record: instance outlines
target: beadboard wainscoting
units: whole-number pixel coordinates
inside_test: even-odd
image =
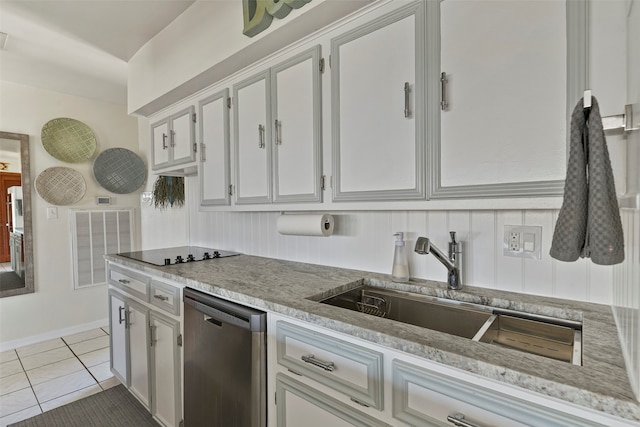
[[[640,209],[621,209],[621,216],[625,239],[625,262],[614,267],[613,282],[613,301],[615,318],[617,323],[630,380],[636,396],[640,396],[640,291],[638,287],[640,283]]]
[[[548,254],[558,210],[546,210],[398,211],[332,212],[336,223],[332,237],[291,236],[277,234],[276,225],[280,212],[199,212],[195,209],[189,209],[189,244],[233,250],[252,255],[383,273],[391,273],[394,245],[393,232],[405,231],[411,277],[442,281],[446,281],[446,269],[432,256],[418,255],[412,251],[417,236],[428,236],[440,250],[446,251],[450,231],[456,231],[458,240],[463,242],[463,283],[481,287],[605,304],[612,304],[612,267],[595,265],[588,259],[570,263],[554,260]],[[504,225],[527,225],[542,226],[542,260],[503,257]]]

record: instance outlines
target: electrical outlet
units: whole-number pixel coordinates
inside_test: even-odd
[[[542,227],[538,226],[520,226],[504,225],[503,256],[516,257],[535,259],[541,259],[541,239]]]
[[[520,232],[515,231],[511,231],[508,235],[508,250],[511,252],[519,252],[521,249],[521,236]]]

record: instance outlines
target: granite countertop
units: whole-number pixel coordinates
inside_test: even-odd
[[[415,279],[405,284],[391,283],[390,275],[244,255],[208,261],[159,267],[115,255],[107,255],[106,259],[216,295],[269,311],[289,316],[391,348],[539,393],[634,421],[640,421],[640,407],[631,389],[611,308],[605,305],[580,302],[466,286],[460,291],[448,290],[445,283]],[[439,332],[320,303],[316,300],[359,286],[363,283],[410,291],[497,307],[579,321],[583,323],[582,367],[575,365]]]

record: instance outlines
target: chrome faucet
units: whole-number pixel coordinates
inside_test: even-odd
[[[456,242],[455,232],[450,232],[451,240],[449,243],[448,256],[443,253],[425,237],[417,237],[415,248],[415,252],[419,254],[424,255],[431,253],[448,269],[448,288],[454,290],[460,289],[462,286],[462,247],[460,242]]]

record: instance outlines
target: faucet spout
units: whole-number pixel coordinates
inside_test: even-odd
[[[461,280],[461,275],[459,259],[459,253],[453,253],[448,256],[431,243],[429,239],[425,237],[417,237],[415,248],[415,252],[422,255],[433,254],[435,258],[443,264],[448,269],[448,287],[453,290],[460,289],[462,285]]]

